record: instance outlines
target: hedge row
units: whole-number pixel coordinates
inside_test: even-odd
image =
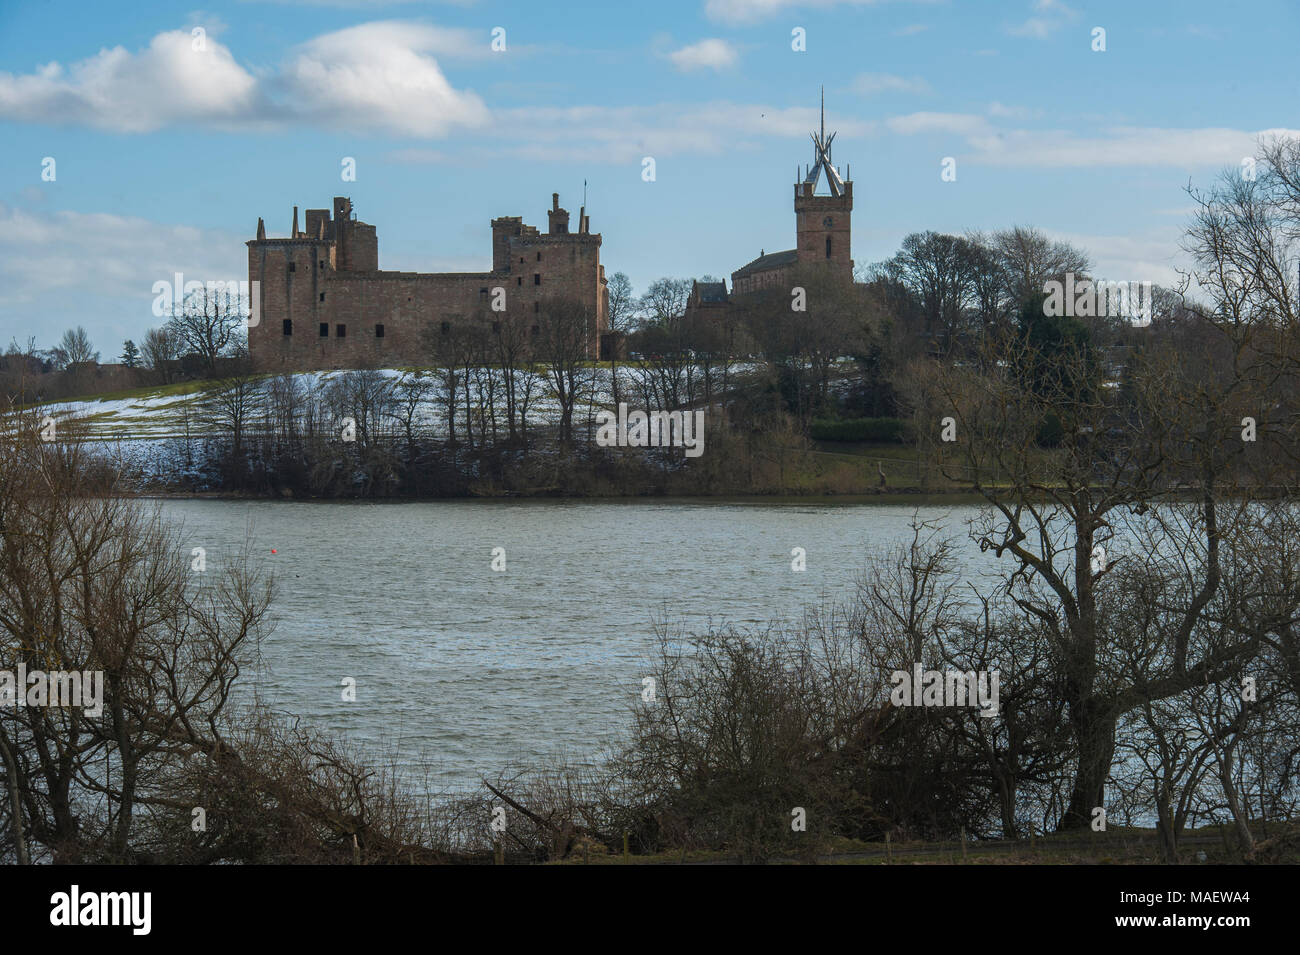
[[[858,419],[814,419],[810,429],[810,435],[814,440],[855,442],[903,442],[906,438],[908,429],[906,421],[896,418],[860,418]]]

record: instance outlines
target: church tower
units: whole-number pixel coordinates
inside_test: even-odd
[[[810,133],[814,146],[814,164],[806,169],[805,179],[794,184],[794,201],[797,235],[797,259],[800,264],[824,263],[848,280],[852,279],[851,239],[852,181],[841,177],[831,160],[831,149],[835,133],[827,137],[825,130],[823,89],[820,132]],[[816,189],[824,172],[829,194],[816,195]]]

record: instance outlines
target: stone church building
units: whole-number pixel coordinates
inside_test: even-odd
[[[830,158],[835,133],[826,136],[823,99],[821,130],[810,134],[814,144],[814,163],[808,166],[802,179],[794,183],[794,207],[796,222],[796,248],[772,253],[761,251],[759,256],[732,273],[732,287],[729,295],[724,282],[694,282],[687,309],[698,315],[718,314],[746,297],[779,291],[787,297],[790,293],[792,271],[814,266],[825,267],[832,276],[847,282],[853,282],[853,262],[851,256],[851,215],[853,207],[853,182],[846,176],[842,177]],[[826,192],[819,195],[816,190],[823,174],[826,180]]]
[[[296,205],[288,238],[267,238],[264,221],[259,218],[256,238],[247,242],[250,286],[259,290],[259,323],[249,328],[249,351],[255,366],[264,372],[428,364],[430,357],[422,335],[427,327],[447,335],[459,324],[500,314],[532,320],[531,333],[539,334],[547,299],[578,301],[591,314],[590,357],[597,358],[603,343],[607,348],[607,284],[600,258],[601,234],[591,233],[585,207],[579,213],[576,231],[570,231],[570,216],[553,193],[546,234],[516,216],[491,219],[492,270],[479,273],[428,273],[385,271],[379,268],[376,226],[356,219],[350,198],[335,197],[331,209],[308,209],[301,229]]]

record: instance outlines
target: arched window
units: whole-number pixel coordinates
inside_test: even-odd
[[[832,239],[829,235],[826,239],[826,258],[829,259],[832,257]]]

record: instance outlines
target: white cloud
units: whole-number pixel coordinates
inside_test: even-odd
[[[774,148],[764,141],[781,140],[789,145],[775,148],[801,150],[808,147],[808,133],[819,126],[819,107],[774,108],[770,105],[715,101],[700,104],[671,102],[642,106],[615,107],[584,105],[564,107],[517,107],[494,111],[492,124],[482,131],[483,141],[459,144],[454,154],[447,151],[404,148],[387,153],[389,160],[407,163],[470,163],[503,158],[569,162],[639,163],[642,157],[715,156],[730,152]],[[828,126],[847,139],[875,134],[880,125],[872,121],[828,115]],[[793,163],[802,153],[791,156]]]
[[[1042,39],[1047,37],[1078,17],[1078,13],[1061,0],[1035,0],[1031,5],[1032,15],[1024,21],[1007,29],[1013,35]]]
[[[475,93],[454,89],[435,59],[487,56],[490,48],[487,35],[396,21],[378,21],[319,36],[293,51],[283,70],[252,72],[236,62],[230,50],[209,31],[198,51],[188,30],[167,31],[154,37],[148,48],[133,54],[118,45],[69,67],[50,62],[28,75],[0,74],[0,118],[30,122],[82,124],[116,132],[143,133],[176,124],[212,125],[221,128],[263,128],[297,122],[322,122],[338,128],[383,130],[421,137],[440,136],[455,127],[483,125],[488,119],[487,108]]]
[[[884,2],[886,0],[705,0],[705,13],[712,20],[735,24],[751,23],[767,19],[787,10],[798,9],[824,9],[842,5],[869,6]],[[936,0],[912,0],[918,3],[930,3]]]
[[[1174,288],[1179,282],[1178,268],[1188,268],[1190,262],[1180,245],[1184,235],[1182,227],[1175,223],[1155,229],[1130,235],[1098,235],[1045,230],[1053,239],[1068,242],[1086,250],[1092,263],[1092,274],[1105,280],[1127,282],[1148,282]]]
[[[986,117],[970,114],[927,112],[917,112],[888,119],[885,124],[891,131],[905,135],[937,132],[971,136],[986,132],[990,127]]]
[[[1019,106],[1008,106],[997,101],[993,101],[988,108],[988,115],[996,117],[1023,120],[1040,118],[1043,114],[1043,110],[1039,108],[1031,108]]]
[[[735,23],[752,22],[770,17],[788,7],[795,5],[795,0],[706,0],[705,13],[711,19],[724,22]]]
[[[1178,167],[1237,165],[1243,157],[1253,155],[1259,138],[1273,136],[1300,137],[1300,131],[1283,129],[1252,131],[1218,128],[1179,129],[1150,127],[1111,127],[1094,136],[1059,130],[1033,131],[1017,130],[973,135],[968,142],[975,152],[971,158],[994,165],[1055,167],[1150,166]]]
[[[419,24],[386,21],[360,25],[320,36],[299,48],[286,65],[281,78],[292,101],[305,117],[355,128],[374,128],[420,137],[436,137],[457,126],[480,126],[488,121],[488,109],[476,94],[454,90],[432,55],[469,55],[489,49],[485,38]]]
[[[433,163],[445,163],[453,161],[453,157],[442,151],[420,148],[397,149],[388,154],[388,158],[396,162],[422,164]]]
[[[320,6],[342,8],[355,8],[362,9],[412,3],[427,3],[429,0],[244,0],[244,2],[261,2],[275,4],[310,6]],[[472,6],[476,0],[443,0],[447,5],[456,6]]]
[[[182,271],[186,280],[213,281],[238,280],[248,277],[244,236],[123,216],[63,211],[47,214],[0,206],[0,342],[35,335],[39,344],[51,345],[69,325],[84,324],[105,356],[117,354],[125,337],[139,339],[145,329],[160,323],[152,314],[153,283]]]
[[[689,71],[705,68],[709,68],[716,71],[733,67],[738,60],[738,54],[734,47],[723,39],[711,38],[684,47],[666,55],[676,68],[682,71]]]
[[[899,93],[929,93],[930,87],[924,80],[918,77],[908,78],[892,74],[876,73],[863,73],[856,76],[851,85],[852,91],[862,95],[873,95],[884,92]]]
[[[506,109],[495,113],[491,133],[504,141],[492,149],[492,154],[539,160],[635,162],[648,155],[660,160],[666,157],[689,155],[721,155],[731,151],[759,148],[762,139],[783,139],[806,146],[808,133],[819,125],[818,107],[774,108],[766,105],[717,101],[700,104],[669,103],[632,107],[585,106]],[[830,115],[827,123],[845,138],[857,138],[877,129],[873,122]]]
[[[65,68],[55,61],[26,76],[0,72],[0,117],[22,121],[82,124],[117,132],[142,133],[177,122],[230,122],[260,111],[258,81],[234,60],[229,49],[208,33],[200,51],[193,48],[195,41],[189,31],[177,30],[157,34],[146,49],[133,55],[118,45]]]
[[[1092,135],[1081,131],[1057,129],[1041,130],[1009,129],[994,126],[986,116],[976,114],[921,112],[888,118],[884,125],[892,132],[904,135],[940,133],[963,137],[970,152],[964,157],[969,161],[1002,166],[1031,166],[1049,168],[1123,166],[1161,166],[1180,167],[1236,165],[1246,156],[1253,155],[1259,139],[1273,136],[1300,137],[1300,131],[1280,128],[1255,131],[1218,128],[1103,127]],[[1022,111],[993,104],[991,115],[1020,115]]]

